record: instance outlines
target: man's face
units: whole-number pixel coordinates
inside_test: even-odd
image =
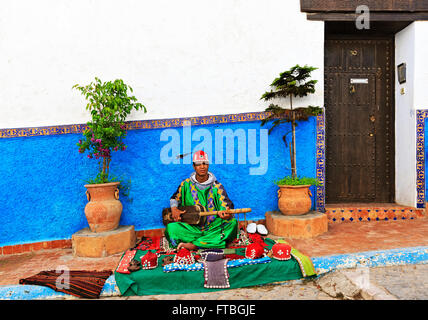
[[[193,166],[197,175],[202,176],[203,176],[207,175],[209,166],[208,162],[203,162],[201,163],[194,163]]]

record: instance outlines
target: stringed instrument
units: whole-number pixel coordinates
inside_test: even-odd
[[[181,221],[193,225],[202,225],[205,221],[205,216],[217,215],[221,212],[225,212],[227,210],[217,211],[206,211],[204,206],[199,205],[195,205],[191,206],[179,206],[178,209],[186,212],[181,215]],[[171,222],[175,222],[172,215],[171,208],[165,208],[162,212],[163,225],[166,225]],[[244,208],[240,209],[229,209],[228,211],[233,214],[240,213],[244,213],[251,212],[251,208]]]

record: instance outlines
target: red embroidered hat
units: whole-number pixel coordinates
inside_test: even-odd
[[[196,163],[204,162],[208,163],[208,154],[205,152],[201,150],[197,151],[193,154],[193,162]]]
[[[278,260],[289,260],[291,257],[290,253],[291,251],[291,246],[287,244],[281,243],[277,243],[272,246],[272,257]]]
[[[175,263],[187,265],[194,264],[195,262],[195,260],[193,256],[189,250],[185,248],[181,248],[175,256],[173,262]]]
[[[150,251],[148,251],[145,255],[141,257],[141,263],[142,269],[152,269],[157,267],[158,263],[158,256],[154,253]]]
[[[264,252],[264,247],[259,243],[257,242],[249,244],[246,248],[245,255],[246,258],[252,259],[256,259],[261,258]]]

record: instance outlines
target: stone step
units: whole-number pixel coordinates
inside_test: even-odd
[[[96,258],[107,257],[119,253],[124,252],[130,248],[134,247],[136,242],[135,230],[133,225],[129,226],[120,226],[114,230],[97,233],[92,232],[89,228],[82,229],[72,235],[72,242],[73,256]]]
[[[425,208],[418,208],[407,206],[403,206],[396,204],[331,204],[325,206],[325,214],[327,215],[329,223],[352,222],[377,221],[382,220],[388,221],[389,220],[400,220],[425,218]]]
[[[326,215],[322,213],[313,211],[303,215],[295,216],[287,216],[278,211],[273,211],[265,213],[266,226],[270,234],[273,235],[283,237],[290,239],[303,239],[314,238],[328,231],[328,220]]]

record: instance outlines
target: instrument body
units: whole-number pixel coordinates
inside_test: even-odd
[[[220,211],[206,211],[204,207],[200,205],[193,205],[191,206],[179,206],[178,209],[186,212],[181,215],[181,221],[193,225],[197,225],[202,226],[205,222],[205,216],[216,215],[221,212],[223,212],[226,210]],[[172,216],[171,208],[165,208],[162,212],[162,216],[163,224],[166,226],[168,223],[175,222]],[[232,213],[244,213],[252,211],[250,208],[244,208],[242,209],[228,209]]]

